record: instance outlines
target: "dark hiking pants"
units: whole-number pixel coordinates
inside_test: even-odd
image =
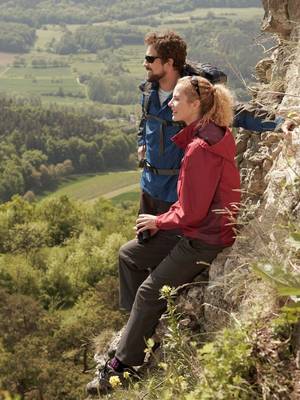
[[[120,273],[120,304],[123,309],[131,310],[130,316],[116,352],[116,357],[125,364],[132,366],[143,364],[146,341],[153,334],[160,317],[166,308],[166,300],[159,299],[161,287],[165,285],[176,287],[189,282],[211,263],[216,256],[223,248],[206,244],[197,240],[168,235],[166,231],[160,231],[145,244],[139,244],[137,240],[133,240],[122,246],[119,253],[120,259],[119,269]]]
[[[143,213],[155,215],[163,214],[163,213],[167,212],[173,203],[153,198],[151,195],[144,191],[142,191],[140,195],[140,205],[139,214]]]

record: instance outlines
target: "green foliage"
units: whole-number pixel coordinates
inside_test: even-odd
[[[21,252],[25,251],[28,252],[35,249],[45,246],[50,242],[50,238],[48,230],[48,226],[46,222],[28,222],[24,224],[16,224],[13,228],[9,230],[9,234],[6,240],[4,245],[6,250],[13,252]]]
[[[3,169],[1,174],[0,183],[0,198],[7,200],[12,196],[17,193],[23,194],[25,189],[25,184],[24,179],[21,168],[15,160],[9,160],[3,165]]]
[[[76,40],[73,36],[72,33],[68,32],[61,38],[59,42],[55,44],[55,51],[59,54],[63,55],[70,54],[76,54],[79,49],[79,47],[77,43],[76,44]]]
[[[122,45],[143,44],[144,33],[129,26],[127,27],[108,27],[99,25],[101,26],[84,26],[76,30],[74,34],[68,31],[58,42],[54,44],[54,50],[59,54],[69,54],[76,53],[79,49],[94,53],[95,53],[99,50],[110,48],[111,49],[121,47]]]
[[[270,329],[270,321],[263,320],[259,321],[250,319],[245,325],[241,323],[228,327],[217,333],[212,341],[205,344],[196,336],[180,325],[180,317],[177,313],[175,299],[176,291],[170,287],[164,286],[161,291],[162,296],[167,302],[167,311],[164,319],[167,331],[164,339],[163,356],[163,361],[158,364],[159,370],[155,372],[146,382],[134,385],[126,395],[131,399],[138,399],[146,397],[153,400],[169,400],[173,399],[186,400],[217,400],[239,399],[250,400],[268,398],[273,399],[290,398],[291,389],[291,374],[287,367],[290,360],[289,336],[279,335]],[[108,398],[115,400],[123,398],[124,394],[117,391]],[[148,339],[146,352],[152,353],[153,339]]]
[[[16,52],[20,53],[29,51],[30,48],[33,44],[36,38],[36,34],[35,29],[29,28],[27,25],[23,24],[9,23],[1,22],[0,27],[0,51],[7,52]]]
[[[225,329],[219,337],[212,343],[208,343],[201,348],[198,353],[199,361],[203,368],[202,372],[203,376],[201,382],[187,398],[188,399],[197,398],[201,393],[201,399],[244,399],[249,399],[252,391],[251,386],[246,378],[249,378],[249,374],[254,361],[251,357],[252,345],[247,336],[247,331],[238,327],[233,329]]]
[[[10,393],[6,391],[1,391],[0,389],[0,399],[3,400],[20,400],[20,397],[18,396],[11,396],[11,394]]]
[[[300,278],[298,269],[300,257],[300,234],[298,225],[291,224],[289,227],[288,236],[284,244],[280,243],[284,252],[287,256],[286,260],[271,259],[267,262],[258,262],[252,265],[255,272],[261,277],[275,287],[280,296],[290,296],[290,303],[283,308],[282,313],[277,322],[277,325],[292,326],[300,320],[300,308],[299,304],[300,292]]]
[[[275,264],[267,262],[259,264],[253,265],[254,271],[263,278],[267,280],[277,288],[279,294],[286,296],[300,296],[300,279],[299,274],[293,274],[290,272],[285,270],[282,265]]]
[[[5,132],[0,144],[0,201],[7,201],[15,194],[23,194],[29,190],[34,193],[53,188],[64,177],[74,172],[91,172],[132,167],[132,160],[131,156],[135,151],[135,135],[99,122],[98,115],[89,118],[84,112],[60,110],[55,107],[50,110],[40,107],[25,106],[7,98],[0,98],[0,107],[1,121],[0,136]]]
[[[42,271],[37,270],[22,254],[15,255],[5,254],[0,259],[0,287],[4,288],[10,293],[17,293],[30,296],[35,299],[38,299],[41,294],[41,287]]]
[[[259,33],[259,27],[260,21],[256,18],[245,21],[226,19],[220,19],[216,18],[206,19],[198,23],[192,24],[182,30],[184,37],[188,38],[189,50],[189,55],[191,59],[209,63],[219,66],[228,76],[228,80],[231,88],[234,89],[240,100],[247,100],[250,96],[245,90],[243,81],[238,77],[243,77],[247,81],[252,82],[253,69],[254,65],[262,58],[261,49],[257,45],[253,43],[255,32]],[[271,40],[267,41],[265,37],[264,42],[265,47],[272,44]],[[198,40],[201,36],[201,41]]]
[[[25,399],[28,393],[35,398],[77,400],[83,396],[83,390],[87,377],[81,372],[93,366],[93,337],[105,329],[115,330],[120,328],[125,321],[118,309],[118,284],[116,263],[118,249],[128,238],[127,225],[131,226],[137,210],[114,208],[109,201],[99,200],[96,204],[86,205],[71,201],[65,197],[37,203],[29,203],[16,195],[13,200],[0,206],[0,221],[5,222],[5,244],[0,251],[0,387]],[[35,231],[39,226],[44,229]]]
[[[165,360],[161,365],[165,372],[165,377],[160,399],[169,400],[175,398],[187,400],[244,399],[249,399],[252,392],[251,386],[247,380],[253,361],[251,360],[252,344],[247,334],[246,328],[236,327],[225,329],[216,336],[215,340],[197,349],[198,345],[196,340],[191,340],[189,333],[180,327],[179,320],[174,299],[176,291],[168,287],[163,287],[161,291],[162,295],[167,301],[167,310],[166,315],[167,333],[164,340]]]
[[[114,104],[136,104],[138,99],[137,80],[129,75],[122,74],[122,79],[117,79],[113,76],[107,80],[107,76],[100,76],[91,78],[88,82],[88,94],[90,99],[94,101],[98,101],[103,103]]]
[[[80,210],[75,203],[70,200],[67,196],[62,196],[58,198],[52,198],[48,199],[41,203],[38,207],[38,213],[42,221],[46,222],[48,225],[48,230],[51,241],[55,245],[63,243],[66,239],[78,234],[82,230],[81,223],[81,214]]]

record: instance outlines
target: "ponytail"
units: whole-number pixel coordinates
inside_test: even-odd
[[[224,85],[220,84],[217,84],[212,87],[212,94],[213,98],[212,107],[207,111],[202,114],[202,120],[204,124],[209,122],[209,120],[213,121],[217,126],[227,127],[231,125],[233,120],[233,108],[234,102],[233,97],[228,89]],[[203,104],[205,107],[205,100]],[[200,99],[201,102],[201,96]]]
[[[184,77],[179,80],[178,83],[183,86],[184,90],[190,101],[200,99],[200,106],[201,124],[204,125],[212,121],[217,125],[223,127],[227,127],[231,125],[233,120],[233,109],[234,101],[231,92],[222,84],[218,84],[214,85],[204,78],[199,76],[194,76],[192,77]]]

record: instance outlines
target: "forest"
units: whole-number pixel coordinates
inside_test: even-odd
[[[6,23],[2,22],[0,26],[0,51],[15,52],[28,52],[32,46],[36,38],[36,34],[34,29],[24,24],[14,23]]]
[[[19,396],[32,396],[52,400],[77,400],[84,397],[84,389],[88,376],[83,373],[94,366],[93,356],[93,339],[102,332],[102,340],[109,338],[113,330],[119,329],[126,319],[118,309],[118,286],[116,272],[117,253],[120,245],[132,236],[132,226],[136,213],[136,208],[125,204],[119,208],[114,208],[110,202],[101,199],[93,205],[72,202],[66,197],[52,199],[37,203],[30,203],[17,195],[13,200],[0,206],[0,329],[1,333],[0,350],[0,399],[2,387]]]
[[[49,109],[28,104],[20,104],[3,96],[0,100],[0,122],[1,126],[0,131],[1,138],[0,147],[0,201],[8,201],[15,193],[24,194],[29,191],[36,194],[46,189],[53,189],[62,177],[75,173],[100,172],[109,170],[128,169],[136,166],[135,155],[136,144],[135,125],[131,129],[125,128],[117,129],[97,120],[87,116],[84,111],[80,113],[78,109],[73,111],[55,108]]]

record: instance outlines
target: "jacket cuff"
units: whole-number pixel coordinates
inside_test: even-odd
[[[156,227],[157,227],[159,230],[161,226],[161,222],[159,218],[159,217],[156,217],[155,222]]]

